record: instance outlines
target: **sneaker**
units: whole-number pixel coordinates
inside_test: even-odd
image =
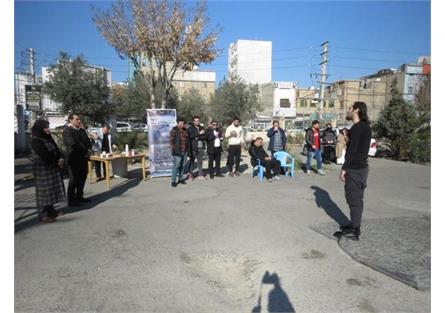
[[[177,187],[177,183],[176,182],[172,182],[171,185],[173,187]]]
[[[270,177],[268,180],[269,183],[272,183],[273,181],[272,177],[271,179]]]
[[[309,175],[311,174],[311,170],[306,170],[306,174]]]
[[[230,172],[229,175],[230,177],[234,177],[234,173],[232,172]]]
[[[201,175],[196,178],[199,180],[203,180],[207,179],[203,176]]]
[[[186,181],[186,179],[181,180],[178,182],[181,184],[185,184],[183,185],[187,184]]]
[[[277,175],[273,177],[275,180],[280,180],[280,179],[279,175]]]
[[[320,168],[317,172],[318,174],[322,176],[326,175],[326,173],[321,169]]]
[[[235,173],[236,176],[240,176],[240,174],[237,170]]]
[[[221,174],[217,174],[214,176],[219,177],[225,177],[225,175]]]
[[[355,228],[351,226],[351,227],[346,228],[346,226],[343,230],[335,232],[334,235],[336,237],[339,239],[343,237],[354,241],[358,241],[361,234],[360,229],[360,227]]]

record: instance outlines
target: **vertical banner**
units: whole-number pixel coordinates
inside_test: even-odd
[[[148,140],[150,163],[150,173],[151,177],[171,176],[171,173],[173,165],[173,160],[169,140],[169,132],[176,124],[176,109],[147,109]]]

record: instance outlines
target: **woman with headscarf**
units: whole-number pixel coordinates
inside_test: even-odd
[[[64,162],[63,156],[56,144],[50,133],[49,126],[49,122],[44,120],[37,120],[31,128],[32,136],[31,144],[33,159],[33,169],[36,186],[36,200],[39,212],[39,217],[42,223],[47,223],[54,222],[57,217],[63,214],[63,212],[57,212],[54,207],[54,204],[65,200],[65,192],[60,170],[63,166]]]

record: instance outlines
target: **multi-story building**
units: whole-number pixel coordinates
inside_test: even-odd
[[[230,44],[228,52],[228,74],[229,80],[236,77],[243,79],[246,83],[261,84],[270,83],[272,80],[272,41],[244,40],[238,40],[235,42]]]
[[[177,91],[180,99],[185,93],[193,88],[197,90],[200,95],[208,102],[215,91],[216,79],[216,72],[211,70],[200,70],[198,66],[195,66],[193,70],[189,71],[185,71],[178,68],[173,77],[172,84]],[[145,58],[142,68],[142,72],[146,73],[150,73],[149,64],[149,60]],[[169,70],[168,66],[166,70]]]
[[[348,80],[336,81],[326,88],[324,111],[329,111],[339,113],[339,119],[345,119],[347,108],[351,106],[357,101],[362,101],[368,104],[368,113],[370,120],[377,120],[381,112],[391,99],[391,88],[392,84],[396,79],[396,86],[403,97],[408,104],[413,104],[417,93],[425,76],[431,72],[430,57],[420,57],[417,63],[401,65],[399,69],[383,69],[374,74],[362,77],[356,80]]]
[[[196,67],[193,71],[184,71],[180,70],[175,73],[173,80],[173,85],[178,92],[179,97],[182,97],[185,93],[193,88],[197,90],[200,95],[204,98],[205,102],[209,102],[211,97],[215,92],[216,76],[216,72],[208,70],[200,70]]]
[[[274,82],[260,85],[260,91],[261,111],[257,113],[257,117],[253,123],[257,128],[264,128],[270,124],[275,119],[279,120],[294,119],[296,115],[296,99],[297,91],[296,84],[292,82]]]

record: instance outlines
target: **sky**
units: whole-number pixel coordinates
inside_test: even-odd
[[[383,68],[398,68],[401,64],[416,62],[419,55],[431,55],[431,3],[427,1],[286,1],[208,1],[207,12],[211,26],[219,25],[222,29],[217,42],[217,47],[223,51],[211,64],[201,65],[201,69],[216,70],[217,83],[227,76],[227,52],[229,44],[239,39],[264,40],[272,41],[272,81],[294,81],[300,87],[319,86],[318,79],[312,73],[320,73],[321,43],[329,41],[328,83],[343,79],[357,79],[362,76],[372,74]],[[14,41],[15,45],[15,71],[27,70],[28,65],[27,48],[34,48],[36,55],[36,73],[41,74],[41,67],[53,63],[61,50],[68,52],[72,56],[82,53],[90,64],[104,66],[111,69],[113,82],[127,81],[128,75],[128,61],[120,59],[112,47],[103,39],[92,21],[94,13],[92,7],[109,8],[112,2],[106,1],[15,1]]]

